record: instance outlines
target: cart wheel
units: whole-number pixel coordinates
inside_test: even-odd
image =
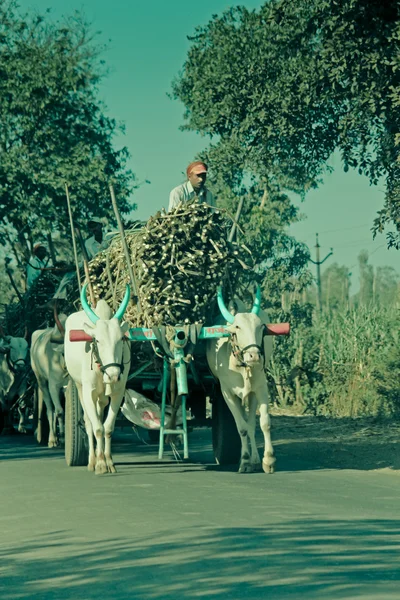
[[[212,409],[212,437],[214,454],[217,464],[222,465],[234,464],[239,462],[241,451],[241,443],[239,434],[232,414],[224,399],[219,387],[214,390]]]
[[[70,378],[65,395],[65,459],[68,466],[82,466],[87,465],[88,459],[88,454],[86,442],[87,438],[84,426],[84,421],[83,410],[80,403],[77,389],[73,381]]]
[[[50,432],[46,406],[42,400],[39,407],[39,396],[37,384],[34,389],[33,410],[33,421],[34,433],[36,440],[38,444],[43,446],[47,446]]]

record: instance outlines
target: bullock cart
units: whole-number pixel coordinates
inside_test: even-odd
[[[218,338],[226,338],[231,335],[226,325],[217,324],[209,326],[201,325],[179,325],[175,327],[157,327],[152,328],[136,327],[130,329],[127,335],[132,344],[132,356],[131,369],[127,386],[161,404],[161,413],[159,433],[159,459],[163,459],[165,440],[165,436],[179,434],[183,436],[183,455],[185,459],[189,458],[187,407],[192,408],[195,418],[205,416],[206,396],[212,400],[212,440],[215,459],[218,464],[229,464],[239,461],[241,444],[234,419],[221,393],[218,381],[211,374],[205,359],[205,345],[207,340]],[[66,392],[65,429],[65,460],[70,467],[87,464],[86,437],[82,410],[76,389],[71,379]],[[168,425],[166,412],[168,400],[179,399],[182,412],[182,426],[176,426],[176,410],[172,409],[172,416]],[[289,330],[288,324],[265,325],[265,335],[287,335]],[[137,354],[136,349],[139,344],[152,345],[155,356],[147,355],[148,360],[142,358],[139,365],[135,358]],[[72,330],[70,334],[70,342],[91,342],[92,338],[82,330]]]

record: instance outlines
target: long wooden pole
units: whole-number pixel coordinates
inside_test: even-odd
[[[80,275],[78,257],[76,241],[72,213],[68,185],[65,181],[65,187],[67,202],[69,216],[71,232],[74,254],[75,263],[77,276],[79,291],[81,294],[81,288]]]
[[[76,231],[82,254],[83,258],[84,270],[88,286],[91,305],[93,309],[96,305],[96,303],[93,288],[90,278],[89,268],[88,264],[89,262],[89,258],[87,252],[80,229],[76,226]]]
[[[124,253],[127,265],[129,275],[132,286],[133,296],[138,308],[139,312],[141,312],[141,308],[140,301],[138,295],[138,291],[134,271],[132,266],[128,247],[126,241],[125,234],[122,222],[116,200],[114,188],[112,182],[109,186],[111,197],[113,207],[119,231],[121,238],[122,246]]]

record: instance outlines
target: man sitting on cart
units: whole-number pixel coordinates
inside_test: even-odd
[[[186,170],[187,177],[187,181],[176,187],[170,192],[168,212],[170,212],[177,207],[180,202],[187,202],[197,197],[200,202],[204,202],[211,206],[215,206],[215,202],[212,194],[205,185],[208,168],[204,162],[200,161],[195,161],[190,163]]]

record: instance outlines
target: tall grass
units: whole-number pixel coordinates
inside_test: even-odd
[[[282,406],[293,405],[305,412],[341,416],[380,415],[389,416],[400,412],[400,313],[398,309],[372,306],[326,312],[319,316],[301,315],[302,307],[296,306],[292,320],[292,333],[289,339],[278,339],[270,368],[271,387],[275,402]]]

